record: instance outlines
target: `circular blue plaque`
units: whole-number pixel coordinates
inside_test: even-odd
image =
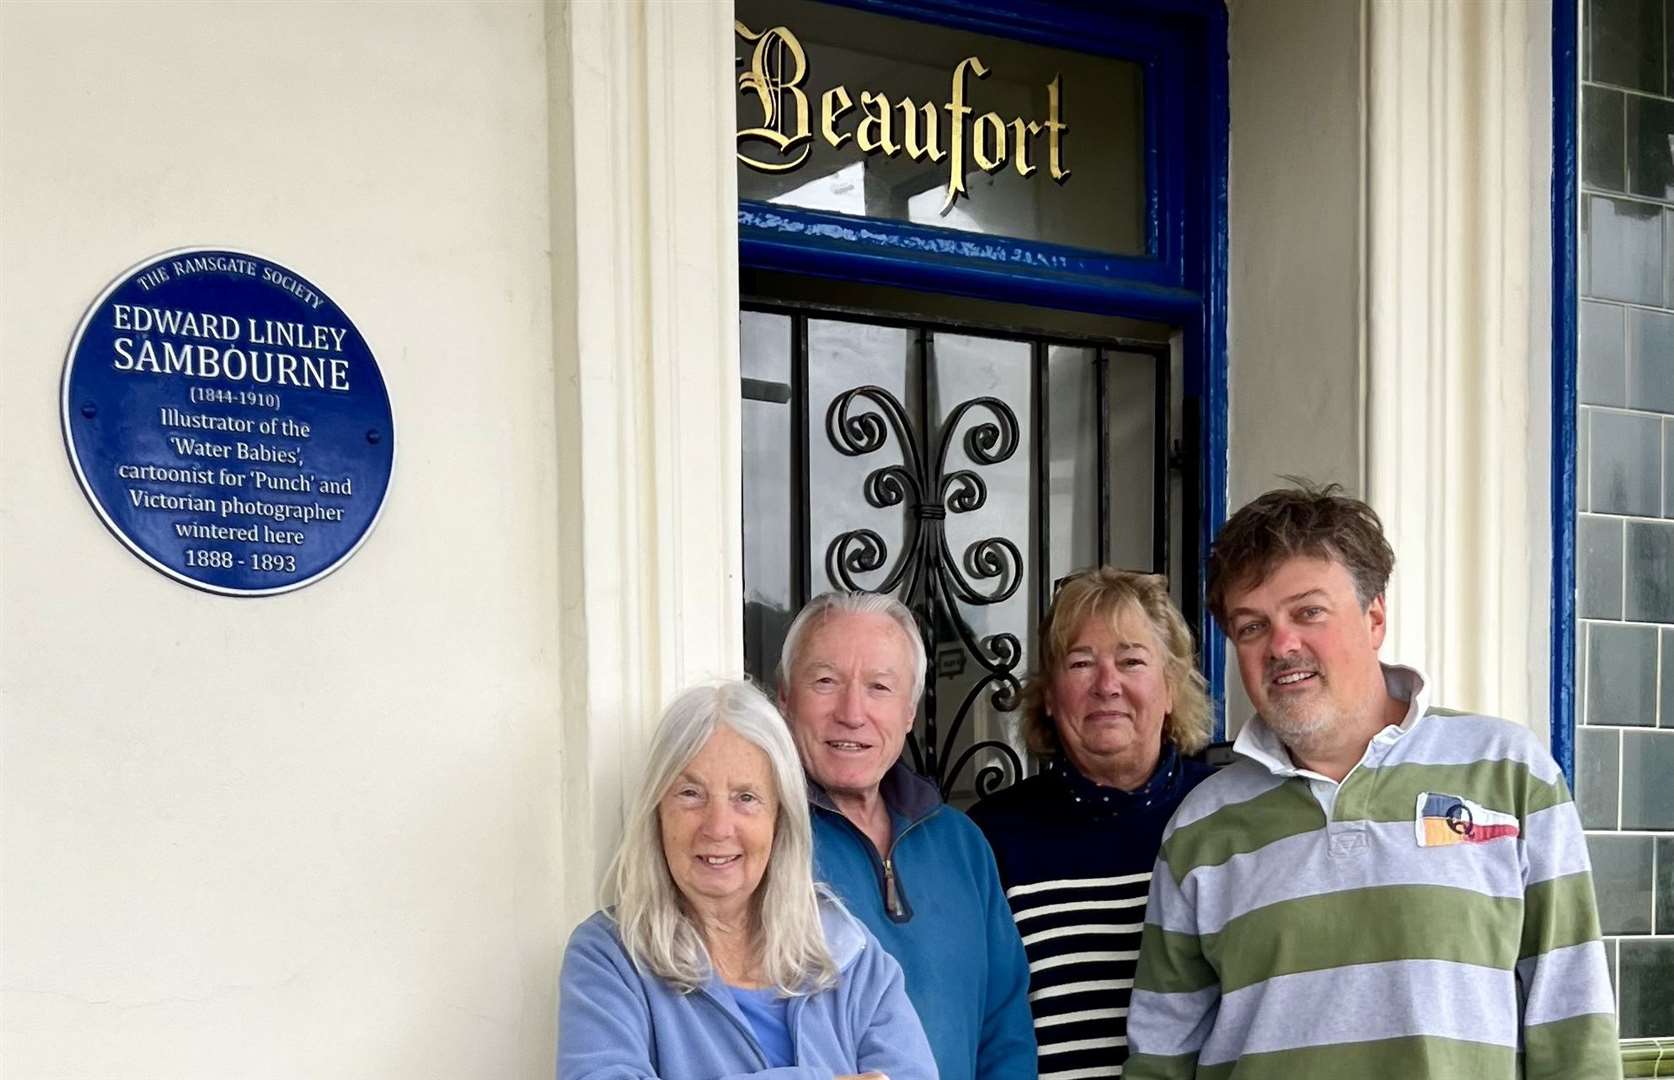
[[[62,419],[69,456],[85,494],[112,532],[140,558],[174,579],[216,593],[247,596],[275,594],[306,586],[341,566],[370,534],[387,493],[396,449],[391,405],[377,363],[363,337],[337,305],[308,279],[266,258],[228,248],[192,248],[156,255],[114,281],[92,305],[71,342],[63,379]]]

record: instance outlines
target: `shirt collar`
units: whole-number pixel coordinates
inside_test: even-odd
[[[942,800],[935,785],[912,770],[904,760],[897,760],[880,780],[879,793],[892,818],[899,823],[914,823],[928,816],[940,807]],[[826,790],[809,775],[807,782],[810,802],[817,807],[836,813],[840,812]]]
[[[1179,756],[1173,745],[1165,740],[1162,744],[1158,761],[1150,777],[1137,789],[1130,791],[1100,784],[1081,773],[1065,755],[1061,753],[1048,762],[1043,771],[1057,777],[1069,794],[1080,801],[1117,809],[1130,805],[1136,806],[1147,803],[1168,789],[1182,768]]]
[[[1258,714],[1245,724],[1234,743],[1233,750],[1279,776],[1319,775],[1296,766],[1283,742]],[[1416,668],[1402,665],[1380,664],[1387,689],[1392,697],[1409,702],[1401,724],[1387,727],[1376,737],[1397,738],[1407,732],[1426,711],[1428,695],[1426,679]]]

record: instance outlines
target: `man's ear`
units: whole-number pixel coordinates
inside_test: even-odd
[[[1369,633],[1375,650],[1380,649],[1387,631],[1387,616],[1385,598],[1381,593],[1369,603],[1365,613],[1368,620]]]

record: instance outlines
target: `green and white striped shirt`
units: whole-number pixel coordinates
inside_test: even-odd
[[[1296,768],[1272,732],[1257,718],[1238,737],[1239,761],[1199,785],[1170,821],[1152,883],[1129,1020],[1128,1080],[1315,1078],[1620,1078],[1613,1002],[1583,832],[1558,766],[1527,730],[1502,720],[1425,709],[1418,672],[1385,667],[1389,690],[1412,704],[1404,724],[1383,729],[1342,783]]]

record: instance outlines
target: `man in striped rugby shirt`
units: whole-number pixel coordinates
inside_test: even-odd
[[[1128,1027],[1130,1078],[1515,1078],[1613,1078],[1621,1076],[1613,1004],[1583,834],[1561,772],[1525,728],[1495,719],[1428,708],[1418,671],[1379,663],[1385,628],[1385,585],[1395,560],[1371,507],[1329,489],[1302,487],[1266,493],[1228,520],[1210,555],[1208,601],[1234,646],[1243,682],[1258,713],[1236,739],[1237,761],[1196,788],[1169,823],[1152,884]]]

